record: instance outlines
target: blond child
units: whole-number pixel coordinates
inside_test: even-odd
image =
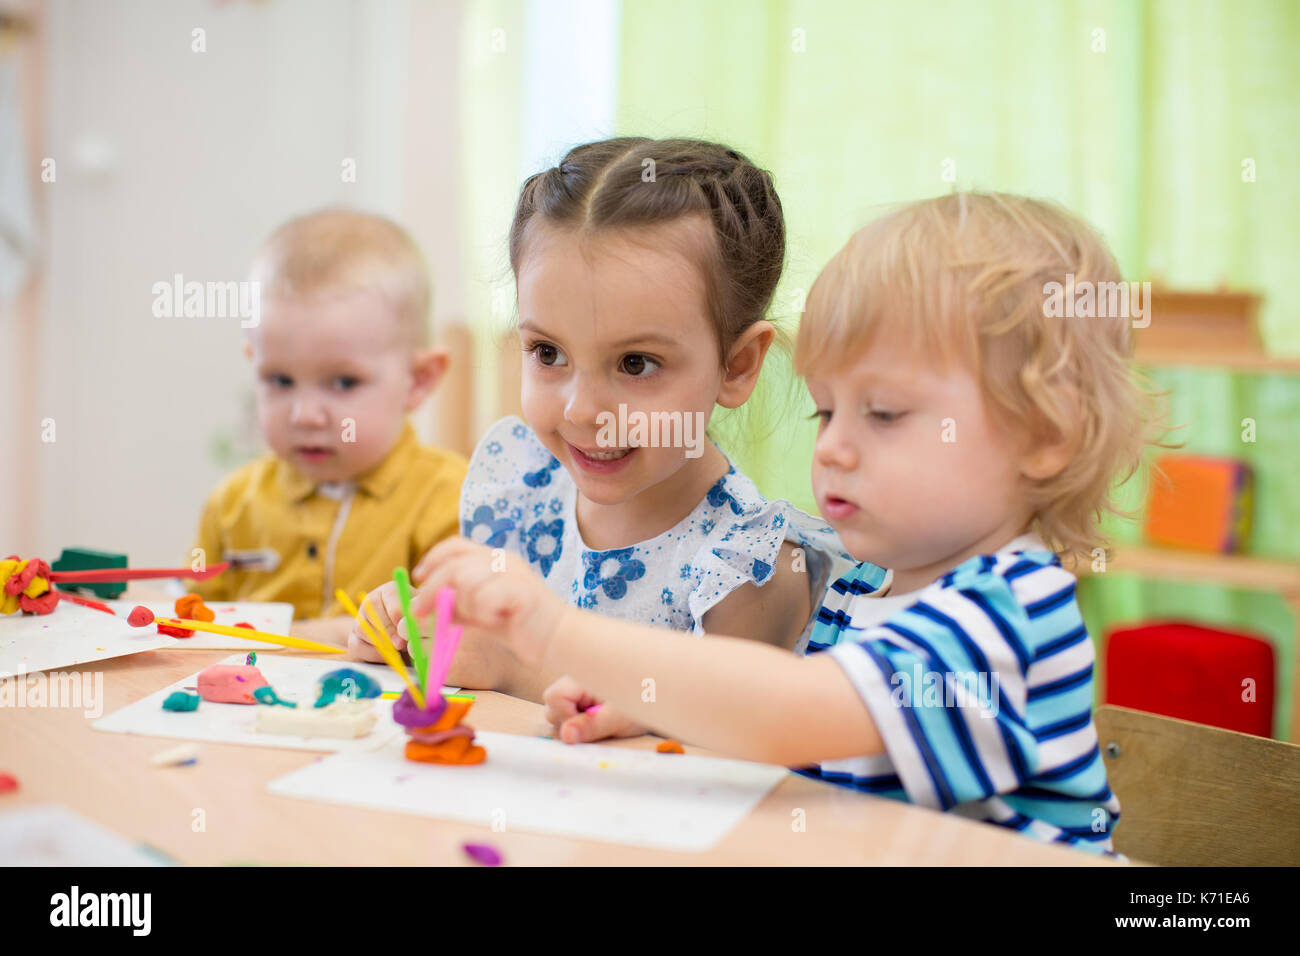
[[[777,330],[765,317],[784,264],[784,218],[771,176],[735,150],[706,141],[622,138],[575,146],[557,166],[531,177],[522,188],[510,237],[510,258],[517,280],[524,420],[509,417],[489,429],[474,454],[461,497],[462,535],[528,561],[558,598],[602,615],[699,635],[708,632],[735,634],[802,653],[825,588],[852,561],[827,525],[781,500],[767,500],[705,432],[716,406],[737,408],[749,399]],[[549,684],[555,693],[578,690],[559,673],[524,663],[468,632],[450,681],[539,699]],[[575,710],[558,733],[572,741],[644,732],[613,707]],[[402,644],[396,595],[386,586],[373,601],[397,644]],[[378,658],[358,627],[350,643],[359,656]]]
[[[1119,271],[1100,237],[1054,205],[1007,195],[958,194],[906,206],[856,234],[823,271],[811,292],[795,355],[821,419],[811,474],[818,501],[853,555],[893,569],[890,595],[864,601],[853,573],[837,582],[821,611],[813,642],[830,650],[798,658],[749,642],[720,637],[694,641],[640,626],[601,619],[560,602],[519,563],[497,573],[482,547],[459,538],[435,547],[418,613],[442,585],[456,588],[458,619],[491,629],[521,658],[569,674],[590,693],[663,733],[747,759],[786,764],[836,784],[973,817],[1041,839],[1108,853],[1120,806],[1108,785],[1092,718],[1094,650],[1075,601],[1075,580],[1057,556],[1086,554],[1097,542],[1096,522],[1117,477],[1132,473],[1145,439],[1140,393],[1129,373],[1129,317],[1050,319],[1043,308],[1051,284],[1117,283]],[[573,695],[547,701],[552,720],[563,719]]]
[[[461,455],[420,445],[407,418],[436,387],[448,364],[447,351],[428,344],[429,281],[420,252],[406,232],[385,218],[360,212],[327,209],[295,219],[275,231],[256,257],[251,278],[261,284],[261,320],[249,330],[243,348],[256,369],[258,424],[271,454],[240,469],[218,486],[203,510],[197,543],[209,564],[229,559],[232,568],[193,587],[208,600],[290,601],[300,621],[293,632],[343,644],[351,624],[334,602],[335,587],[354,595],[389,578],[395,566],[410,566],[438,541],[457,532],[457,499],[467,464]]]

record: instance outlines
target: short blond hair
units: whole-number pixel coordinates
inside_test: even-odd
[[[1132,336],[1130,318],[1048,318],[1045,307],[1049,282],[1104,283],[1121,281],[1118,267],[1104,241],[1091,227],[1055,204],[1007,194],[958,193],[905,205],[858,231],[824,269],[812,287],[796,342],[795,370],[800,374],[841,368],[862,355],[878,332],[885,331],[925,354],[973,369],[998,424],[1033,435],[1046,427],[1059,431],[1075,452],[1061,473],[1035,484],[1030,496],[1036,530],[1058,554],[1083,557],[1102,542],[1098,524],[1104,511],[1123,513],[1113,504],[1113,491],[1137,470],[1154,418],[1147,414],[1152,397],[1138,381],[1131,364]]]
[[[270,297],[308,298],[335,293],[363,291],[376,293],[388,299],[417,346],[428,345],[430,337],[428,328],[431,292],[427,266],[417,245],[406,231],[386,217],[347,209],[325,209],[294,218],[277,229],[265,242],[254,259],[251,277],[261,283],[261,294]]]

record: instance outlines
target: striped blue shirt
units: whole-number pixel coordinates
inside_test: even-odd
[[[1047,840],[1108,854],[1120,806],[1108,783],[1092,718],[1094,650],[1075,599],[1075,579],[1037,537],[1026,534],[995,554],[973,557],[922,590],[897,597],[873,597],[884,575],[867,564],[834,582],[819,612],[808,652],[828,651],[845,671],[872,716],[886,747],[886,755],[823,762],[798,773],[867,792],[958,813]]]

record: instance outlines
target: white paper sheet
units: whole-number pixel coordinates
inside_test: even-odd
[[[401,728],[391,719],[393,700],[377,699],[375,705],[378,718],[375,729],[363,738],[345,739],[266,734],[254,730],[256,710],[264,705],[225,704],[201,701],[196,711],[178,712],[163,710],[161,704],[172,692],[197,687],[197,672],[94,722],[93,727],[98,730],[213,742],[233,743],[275,748],[321,751],[352,751],[372,748],[401,733]],[[339,655],[326,659],[263,657],[259,651],[256,666],[281,699],[296,701],[300,706],[313,707],[315,685],[326,672],[345,667],[360,670],[373,676],[385,691],[400,691],[405,687],[399,676],[386,666],[346,660]],[[246,656],[238,653],[218,662],[224,664],[242,664]],[[443,693],[454,693],[454,688],[446,688]]]
[[[476,741],[489,752],[485,763],[468,766],[439,766],[408,761],[403,757],[404,738],[392,738],[377,750],[334,755],[270,782],[269,791],[279,795],[463,821],[681,851],[705,851],[719,842],[789,771],[781,767],[719,758],[668,754],[598,745],[567,745],[553,740],[480,731]]]
[[[136,603],[124,601],[105,602],[116,611],[116,615],[63,601],[54,612],[47,615],[16,614],[0,616],[0,678],[22,673],[32,673],[123,656],[153,649],[183,645],[195,649],[279,650],[278,646],[218,635],[196,633],[192,638],[180,639],[159,634],[155,625],[139,628],[132,627],[125,617]],[[293,618],[293,606],[287,603],[235,602],[212,605],[216,622],[232,625],[242,620],[270,633],[287,634]],[[174,614],[174,603],[145,602],[151,610],[169,616]]]
[[[175,640],[158,634],[156,628],[132,628],[124,618],[62,601],[55,611],[47,615],[29,615],[19,614],[0,616],[0,678],[118,657],[167,646]]]
[[[133,844],[118,834],[65,807],[56,805],[22,807],[0,815],[0,857],[6,866],[161,866],[169,862],[147,849]]]

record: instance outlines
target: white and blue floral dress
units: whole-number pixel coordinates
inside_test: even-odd
[[[760,586],[770,580],[784,540],[801,548],[809,581],[812,615],[795,649],[803,652],[828,584],[855,565],[832,528],[783,500],[768,501],[733,463],[687,516],[661,535],[628,547],[596,551],[585,545],[575,518],[577,489],[570,475],[522,420],[512,415],[496,423],[481,440],[472,457],[460,500],[461,532],[470,540],[523,555],[558,596],[574,605],[622,619],[701,634],[703,615],[737,588],[749,582]]]

